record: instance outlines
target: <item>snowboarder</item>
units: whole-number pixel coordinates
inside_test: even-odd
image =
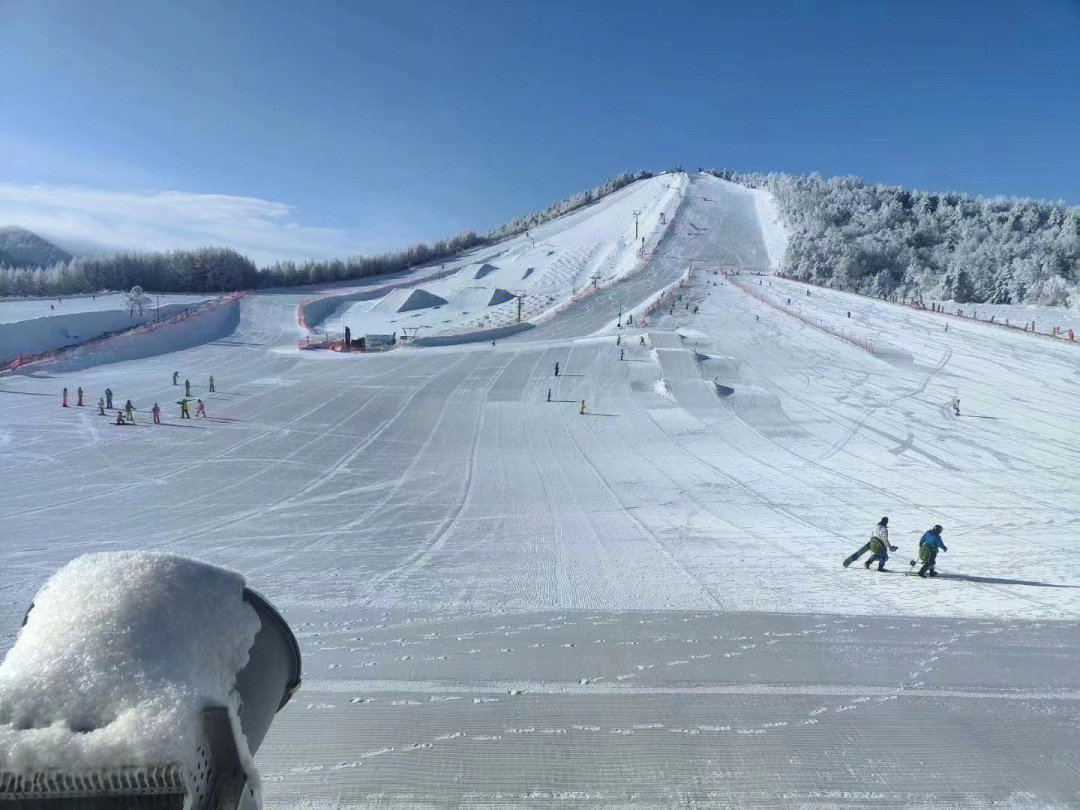
[[[67,398],[68,400],[68,389],[64,386],[62,393],[62,407],[66,408],[68,405]]]
[[[209,392],[215,392],[215,384],[214,377],[211,375],[209,378],[209,384],[208,388]]]
[[[557,377],[559,376],[559,363],[557,360],[554,365],[554,376]]]
[[[84,392],[80,385],[77,389],[77,406],[81,407],[84,406],[83,395],[84,397]]]
[[[176,404],[180,405],[180,419],[189,419],[191,418],[189,410],[188,399],[182,399]]]
[[[191,385],[189,379],[185,379],[185,397],[191,397]]]
[[[205,418],[207,414],[206,413],[205,406],[202,400],[198,398],[197,402],[196,417],[201,416]]]
[[[954,410],[956,416],[960,416],[960,411],[959,398],[957,397],[952,401],[952,406]]]
[[[132,402],[130,399],[126,401],[124,408],[128,422],[133,423],[133,415],[134,407]]]
[[[888,551],[895,551],[897,547],[889,544],[888,537],[887,518],[882,518],[871,537],[869,543],[871,555],[864,564],[867,569],[876,561],[878,565],[877,571],[885,571],[885,563],[888,558]]]
[[[923,564],[917,573],[921,577],[938,575],[935,569],[936,557],[939,550],[948,551],[941,538],[942,526],[937,524],[920,538],[919,545],[919,559]],[[912,560],[909,564],[913,567],[916,563]]]
[[[104,398],[99,398],[98,409],[99,415],[104,416],[106,415],[105,410],[105,402]]]
[[[175,385],[179,385],[178,381],[179,373],[178,371],[174,371],[173,376],[173,384]]]
[[[119,425],[123,425],[127,424],[124,419],[124,416],[122,412],[118,410],[116,413],[116,419],[114,424]]]
[[[853,562],[861,557],[861,555],[875,547],[875,541],[877,541],[884,547],[889,545],[888,540],[888,516],[880,518],[881,519],[872,531],[870,539],[860,548],[843,561],[843,566],[848,567]],[[895,550],[894,547],[889,546],[890,549]]]
[[[152,418],[154,424],[160,424],[160,414],[161,412],[159,404],[155,402],[152,409]]]
[[[113,408],[112,401],[113,393],[110,388],[106,388],[104,393],[105,393],[106,408],[111,410]]]

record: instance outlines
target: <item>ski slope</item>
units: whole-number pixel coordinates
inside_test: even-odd
[[[497,244],[469,252],[464,258],[429,269],[426,278],[371,289],[359,288],[350,295],[336,294],[344,300],[323,319],[307,325],[341,334],[347,325],[355,335],[401,333],[423,337],[497,329],[518,323],[518,295],[521,299],[521,321],[544,321],[596,286],[606,287],[640,268],[663,235],[685,192],[687,177],[668,173],[640,181],[604,197],[600,201]]]
[[[6,576],[0,594],[0,645],[8,649],[32,593],[58,566],[87,550],[151,549],[193,556],[238,571],[282,610],[304,650],[305,684],[274,724],[257,757],[268,807],[632,807],[784,805],[813,806],[1071,806],[1080,801],[1080,634],[1080,563],[1069,553],[1080,513],[1075,413],[1080,402],[1080,348],[978,324],[944,326],[937,315],[743,273],[768,301],[749,295],[713,270],[773,267],[783,240],[760,194],[707,176],[691,176],[649,195],[679,194],[645,261],[629,261],[587,297],[561,288],[558,311],[530,310],[538,325],[506,340],[355,355],[297,351],[297,307],[311,292],[249,295],[234,333],[169,355],[103,364],[68,373],[40,369],[0,378],[0,512]],[[59,390],[82,385],[92,402],[106,386],[138,407],[135,427],[115,427],[88,409],[58,408]],[[839,564],[887,514],[896,551],[885,574]],[[600,232],[604,201],[534,231],[537,242],[587,242],[582,227]],[[936,521],[945,526],[937,580],[905,576],[918,536]],[[678,280],[694,262],[689,284],[644,326],[615,328],[618,317]],[[867,333],[878,353],[871,354],[771,305],[791,297],[805,317]],[[450,302],[460,291],[425,280],[437,267],[357,287],[347,296],[389,286],[419,287]],[[475,283],[530,261],[528,238],[492,248],[519,259],[467,256],[462,267],[504,264]],[[173,369],[208,403],[207,420],[177,420]],[[463,307],[446,331],[468,331],[478,323]],[[146,425],[153,400],[167,407],[163,426]],[[573,287],[590,268],[586,262],[559,283]]]

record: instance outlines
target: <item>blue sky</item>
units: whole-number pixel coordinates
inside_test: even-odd
[[[234,244],[263,261],[386,249],[471,228],[484,229],[626,170],[700,166],[860,175],[874,181],[979,194],[1044,197],[1080,203],[1080,2],[827,2],[799,0],[730,3],[544,2],[210,2],[0,0],[0,224],[23,224],[75,243],[150,249],[199,243]]]

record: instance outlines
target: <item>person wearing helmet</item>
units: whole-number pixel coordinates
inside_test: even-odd
[[[882,517],[872,531],[869,541],[843,561],[843,566],[847,567],[869,550],[874,547],[875,540],[880,542],[882,550],[889,546],[888,539],[888,517]],[[869,567],[869,561],[866,566]]]
[[[935,564],[938,551],[948,551],[941,538],[942,526],[937,523],[921,537],[919,544],[919,559],[923,564],[917,573],[921,577],[936,576]],[[914,565],[915,561],[910,562]]]
[[[883,517],[874,530],[869,542],[869,546],[872,553],[864,565],[868,569],[876,561],[878,565],[877,571],[884,571],[889,549],[896,551],[896,546],[890,545],[888,540],[887,517]]]

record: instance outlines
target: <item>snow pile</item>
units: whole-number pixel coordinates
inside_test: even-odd
[[[58,571],[37,594],[27,622],[0,667],[0,770],[24,774],[58,768],[71,772],[119,766],[150,766],[175,762],[189,767],[199,738],[200,710],[211,705],[227,706],[238,730],[237,699],[232,691],[237,672],[244,666],[260,622],[253,608],[243,601],[243,579],[237,574],[185,558],[141,552],[98,553],[77,558]],[[243,761],[249,761],[243,734],[237,735]]]

